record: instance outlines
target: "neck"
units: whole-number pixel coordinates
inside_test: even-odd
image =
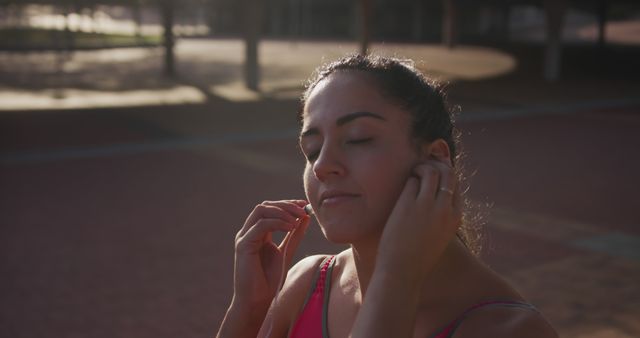
[[[459,239],[454,238],[447,247],[437,263],[427,275],[423,283],[421,301],[432,301],[442,297],[445,290],[450,290],[457,284],[451,282],[460,278],[454,278],[459,276],[469,270],[471,262],[470,258],[472,254],[468,250]],[[363,299],[375,268],[378,244],[377,240],[372,240],[350,245],[356,272],[361,292],[361,296]]]
[[[362,297],[364,297],[372,275],[375,268],[378,244],[378,238],[367,241],[363,241],[357,244],[351,244],[351,251],[352,254],[358,281],[360,288]]]

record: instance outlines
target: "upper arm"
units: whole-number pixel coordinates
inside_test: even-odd
[[[499,308],[488,309],[471,315],[462,322],[453,336],[455,338],[490,338],[511,338],[515,337],[522,338],[558,338],[558,334],[546,319],[539,312],[528,309],[503,307]]]
[[[325,255],[315,255],[304,258],[296,264],[288,271],[286,279],[278,297],[277,304],[273,302],[263,323],[263,326],[260,331],[259,337],[266,336],[271,326],[271,331],[268,337],[286,337],[290,327],[297,316],[312,286],[315,275]]]

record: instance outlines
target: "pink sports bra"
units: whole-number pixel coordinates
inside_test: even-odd
[[[331,284],[331,274],[335,261],[334,256],[330,256],[323,260],[320,269],[316,272],[315,285],[310,292],[306,300],[301,313],[298,317],[291,330],[289,338],[329,338],[327,326],[327,320],[328,302]],[[472,306],[466,310],[452,322],[435,333],[429,338],[450,338],[468,314],[477,309],[490,306],[515,307],[525,308],[538,311],[533,305],[526,303],[515,301],[485,301]]]

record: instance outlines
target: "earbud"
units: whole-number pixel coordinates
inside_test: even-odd
[[[308,216],[312,216],[314,213],[313,209],[311,205],[312,204],[307,204],[306,206],[305,204],[304,210]]]

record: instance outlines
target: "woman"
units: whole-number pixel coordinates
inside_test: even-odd
[[[307,200],[266,201],[255,207],[236,236],[234,295],[217,337],[495,337],[558,337],[544,318],[501,278],[483,264],[471,253],[463,231],[463,205],[456,168],[456,133],[441,90],[411,65],[396,59],[357,55],[344,58],[321,69],[310,83],[302,99],[300,146],[307,161],[304,173],[304,186]],[[289,270],[282,289],[278,292],[283,267],[288,265],[310,221],[303,208],[310,203],[323,233],[332,242],[349,244],[351,248],[334,256],[320,255],[304,258]],[[279,246],[272,242],[271,235],[275,231],[290,232]]]

